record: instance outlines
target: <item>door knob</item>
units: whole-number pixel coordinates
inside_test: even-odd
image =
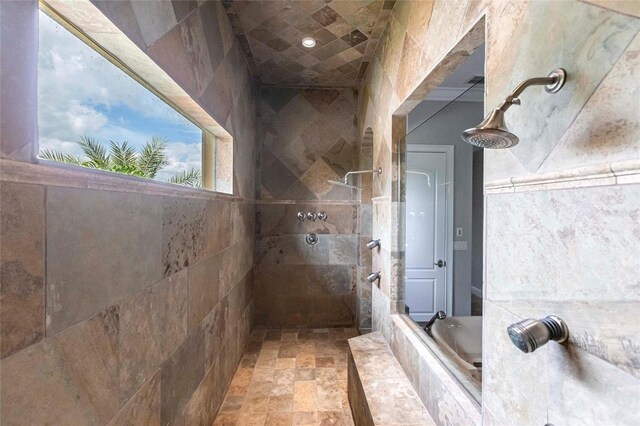
[[[446,262],[445,262],[442,260],[438,260],[438,262],[434,263],[434,265],[440,268],[443,268],[441,267],[446,266]]]

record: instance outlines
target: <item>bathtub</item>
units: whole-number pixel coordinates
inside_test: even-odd
[[[435,322],[431,328],[431,336],[445,353],[472,377],[481,382],[482,344],[482,316],[453,316]]]

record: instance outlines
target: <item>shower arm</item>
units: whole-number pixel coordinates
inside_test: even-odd
[[[513,105],[520,105],[520,101],[518,98],[523,91],[530,86],[539,85],[547,86],[546,87],[547,92],[554,93],[560,89],[564,83],[565,78],[565,74],[559,70],[554,70],[548,77],[536,77],[527,79],[520,83],[513,92],[506,97],[506,99],[496,108],[504,112],[508,110]]]
[[[380,174],[382,173],[382,169],[380,166],[379,168],[370,170],[354,171],[347,172],[344,177],[344,183],[348,185],[348,176],[351,175],[360,174],[375,173]]]

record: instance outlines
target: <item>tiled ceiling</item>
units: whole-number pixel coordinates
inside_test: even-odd
[[[375,0],[282,0],[267,1],[223,0],[224,7],[254,76],[261,84],[281,86],[346,87],[356,87],[362,78],[386,25],[395,1]],[[300,42],[306,35],[317,39],[316,47],[304,48]]]

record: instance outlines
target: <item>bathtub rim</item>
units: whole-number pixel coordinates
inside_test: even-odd
[[[411,331],[424,348],[430,352],[438,362],[450,376],[459,388],[464,391],[477,406],[476,408],[480,409],[482,402],[482,384],[471,379],[466,371],[444,351],[440,348],[437,342],[429,335],[424,331],[422,327],[413,320],[408,314],[402,313],[397,315]]]

